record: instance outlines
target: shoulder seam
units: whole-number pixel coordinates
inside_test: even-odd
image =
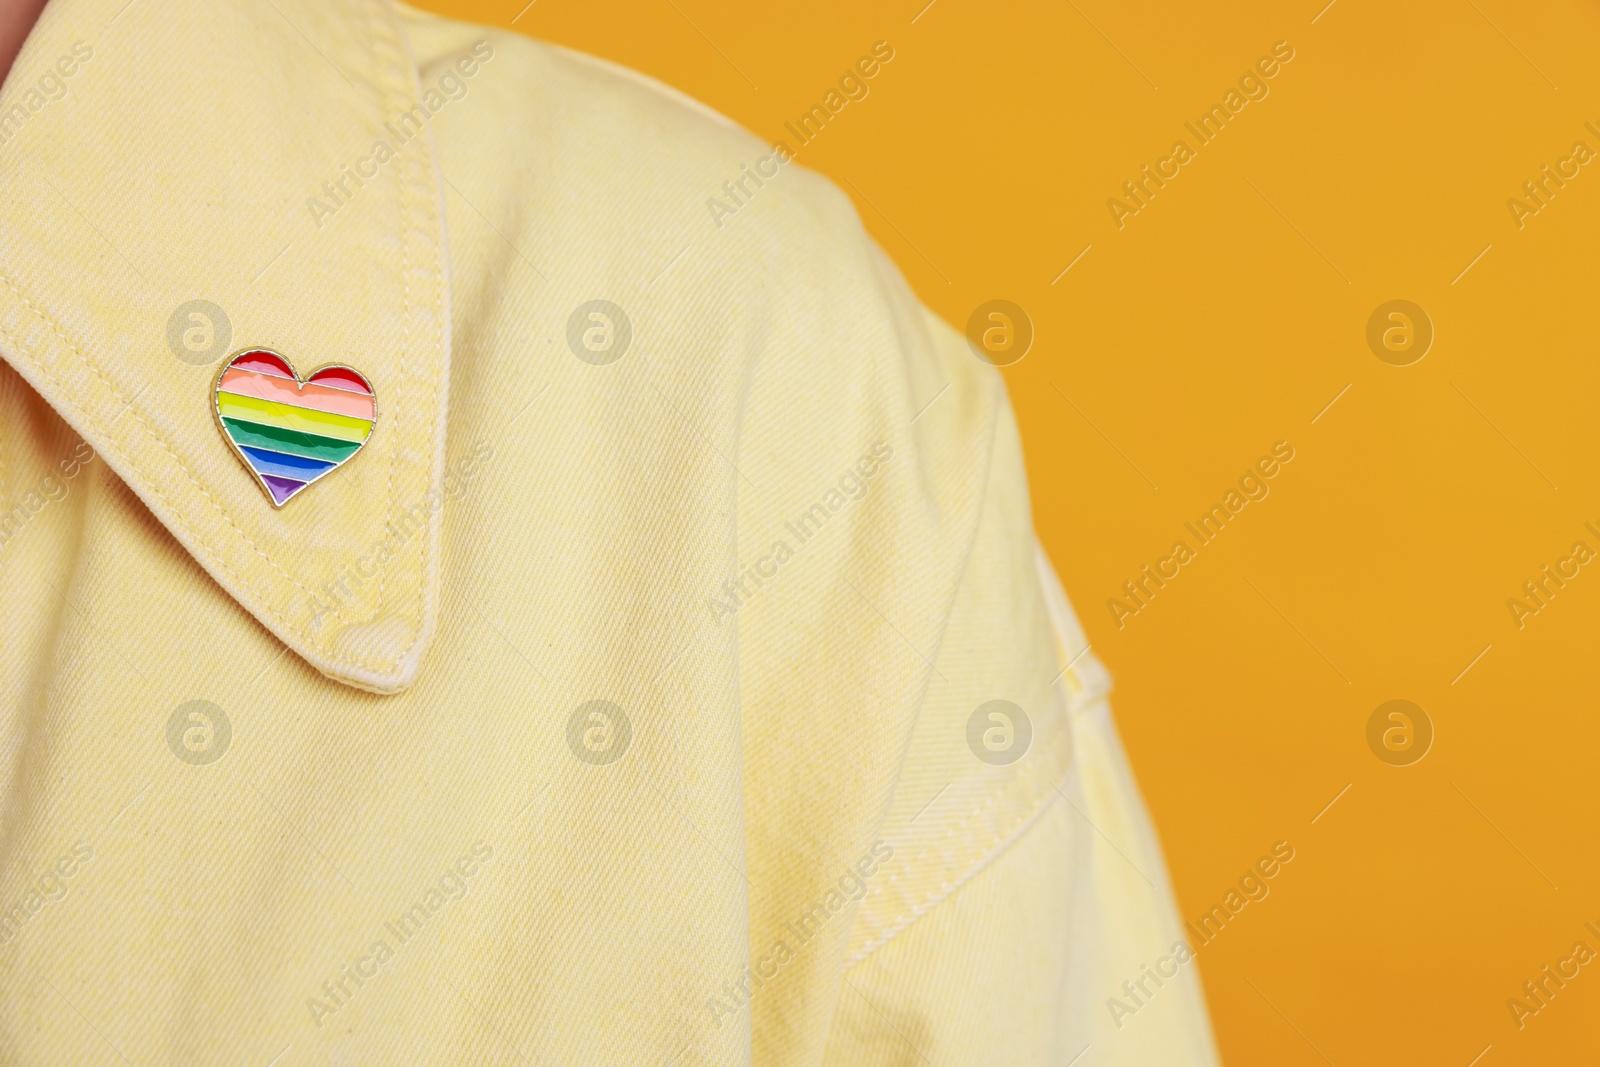
[[[904,916],[893,930],[875,941],[868,943],[846,960],[841,973],[846,973],[867,960],[872,954],[915,926],[917,922],[954,896],[967,884],[1007,855],[1043,818],[1063,795],[1057,787],[1050,792],[1032,813],[1025,817],[1008,837],[997,843],[990,853],[965,871],[945,887],[943,892],[920,903]]]

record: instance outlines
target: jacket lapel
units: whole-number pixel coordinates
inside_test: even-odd
[[[438,172],[428,129],[412,119],[421,92],[403,31],[386,0],[282,0],[250,5],[201,0],[54,0],[42,16],[0,94],[0,354],[92,445],[197,562],[248,612],[314,666],[338,681],[388,694],[413,682],[433,626],[438,595],[439,509],[450,341],[448,268]],[[303,384],[318,368],[335,364],[352,369],[370,388],[377,414],[362,434],[359,389],[338,374]],[[230,374],[218,400],[223,370],[238,353],[274,352],[287,367]],[[309,483],[276,504],[297,479]]]

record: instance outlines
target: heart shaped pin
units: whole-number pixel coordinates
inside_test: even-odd
[[[374,393],[366,378],[354,369],[338,364],[323,366],[302,381],[285,357],[266,349],[249,349],[232,357],[219,375],[215,389],[215,411],[225,437],[260,484],[274,507],[280,507],[311,484],[349,461],[364,446],[373,429],[377,414]]]

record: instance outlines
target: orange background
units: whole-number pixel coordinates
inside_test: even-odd
[[[1506,1001],[1600,926],[1593,682],[1600,565],[1590,564],[1519,630],[1505,602],[1580,539],[1600,550],[1596,430],[1595,235],[1600,232],[1600,164],[1590,163],[1519,230],[1506,202],[1581,139],[1600,151],[1600,81],[1593,59],[1600,18],[1594,5],[1471,0],[1400,5],[1354,0],[1166,6],[1093,0],[1041,3],[647,0],[427,2],[448,15],[507,26],[645,71],[773,140],[881,38],[897,55],[798,159],[835,179],[926,302],[959,328],[979,303],[1001,297],[1024,307],[1038,333],[1030,355],[1005,371],[1028,451],[1038,530],[1116,686],[1115,711],[1167,853],[1183,917],[1196,919],[1280,838],[1298,855],[1199,957],[1223,1058],[1231,1064],[1573,1064],[1600,1044],[1600,964],[1590,964],[1519,1031]],[[1123,629],[1105,603],[1173,544],[1277,440],[1292,444],[1296,458]],[[1253,101],[1119,231],[1105,203],[1188,131],[1280,39],[1296,52]],[[1395,697],[1420,704],[1437,731],[1431,752],[1412,767],[1386,766],[1366,746],[1367,717]],[[1365,343],[1368,315],[1396,297],[1419,303],[1437,330],[1431,351],[1411,367],[1381,363]]]

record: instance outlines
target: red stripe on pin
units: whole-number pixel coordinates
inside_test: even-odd
[[[372,395],[372,390],[364,378],[356,372],[344,367],[329,367],[312,375],[308,380],[319,385]]]
[[[274,353],[266,351],[252,351],[241,355],[230,362],[228,367],[251,370],[266,374],[288,378],[292,380],[296,377],[293,371],[286,361]]]

